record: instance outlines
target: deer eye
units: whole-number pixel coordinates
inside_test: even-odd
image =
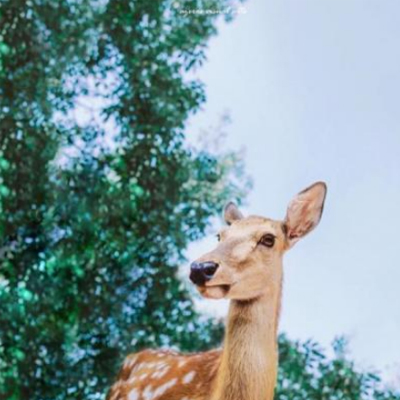
[[[271,248],[274,246],[275,242],[275,236],[271,234],[266,234],[260,239],[259,244],[260,244],[267,247]]]

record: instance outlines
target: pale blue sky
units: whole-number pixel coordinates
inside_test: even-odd
[[[328,184],[328,195],[324,216],[318,229],[297,245],[286,257],[283,311],[280,328],[294,338],[315,338],[327,346],[337,334],[347,334],[351,340],[351,351],[361,365],[374,365],[389,372],[390,377],[400,371],[400,342],[400,263],[398,259],[400,235],[400,2],[396,0],[249,0],[245,5],[248,13],[239,15],[232,24],[221,24],[219,35],[210,42],[207,62],[196,74],[207,86],[207,101],[202,112],[192,118],[187,130],[190,138],[194,138],[200,130],[216,124],[222,112],[228,109],[233,120],[228,129],[227,147],[234,150],[245,146],[247,170],[254,180],[254,188],[249,196],[247,212],[276,218],[283,218],[288,202],[295,193],[316,180],[325,180]],[[188,257],[194,257],[215,242],[213,238],[191,246]],[[217,309],[224,315],[226,305],[221,302]]]

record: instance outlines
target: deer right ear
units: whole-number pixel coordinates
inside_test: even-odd
[[[318,224],[322,215],[327,189],[325,182],[317,182],[299,193],[289,204],[286,217],[284,222],[288,241],[290,247],[300,239],[314,229]]]
[[[230,202],[225,206],[224,211],[224,219],[227,224],[230,225],[235,221],[243,218],[243,215],[237,207],[233,202]]]

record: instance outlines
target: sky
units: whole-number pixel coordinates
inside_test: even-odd
[[[315,181],[322,180],[328,184],[328,194],[322,221],[316,230],[297,244],[285,257],[285,278],[280,329],[294,339],[315,338],[327,348],[335,336],[345,334],[350,340],[351,353],[360,366],[380,368],[388,377],[400,376],[400,293],[399,231],[400,223],[400,2],[396,0],[250,0],[243,4],[245,8],[230,24],[220,23],[219,34],[210,41],[207,61],[195,76],[206,84],[207,101],[200,113],[190,119],[187,129],[189,139],[194,141],[201,130],[217,125],[221,115],[228,110],[232,120],[225,143],[227,150],[238,150],[244,147],[246,168],[255,183],[243,212],[279,219],[284,217],[287,205],[295,194]],[[192,244],[188,251],[188,257],[193,259],[215,245],[215,237]],[[221,315],[226,315],[227,302],[207,300],[201,304],[201,309]]]

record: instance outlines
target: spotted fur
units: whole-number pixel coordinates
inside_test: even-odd
[[[107,400],[203,400],[209,394],[217,373],[221,354],[221,350],[215,350],[204,353],[188,354],[181,354],[165,350],[145,350],[139,353],[130,355],[126,358],[118,375],[117,380],[108,393]]]

